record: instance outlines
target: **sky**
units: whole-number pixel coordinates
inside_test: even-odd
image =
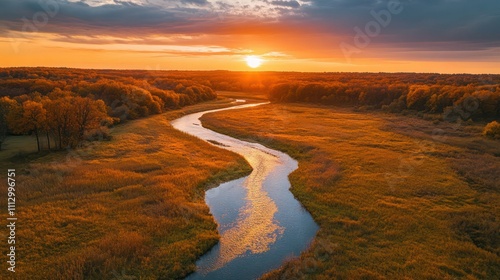
[[[38,66],[88,68],[166,70],[251,70],[245,62],[247,56],[259,56],[264,62],[254,71],[374,72],[500,73],[500,0],[232,0],[51,0],[0,0],[0,67],[23,66]]]

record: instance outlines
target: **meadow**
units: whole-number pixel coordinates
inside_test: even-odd
[[[221,99],[129,122],[116,127],[111,131],[112,139],[108,141],[89,142],[79,149],[67,151],[36,153],[35,138],[28,136],[10,136],[6,139],[5,150],[0,153],[0,169],[15,168],[17,173],[17,253],[16,274],[19,279],[130,279],[179,279],[193,271],[196,259],[215,244],[218,239],[215,223],[204,201],[204,191],[224,181],[240,177],[250,172],[250,167],[243,158],[173,129],[168,121],[188,113],[230,106],[229,99]],[[7,269],[1,271],[0,278],[7,279]],[[0,208],[7,209],[6,200],[1,199]],[[0,196],[5,197],[7,188],[1,188]],[[2,246],[2,254],[7,255],[6,246]],[[3,210],[0,218],[5,220],[6,214]]]
[[[298,258],[290,260],[278,270],[265,275],[263,279],[497,279],[500,275],[499,239],[500,225],[497,220],[500,209],[500,146],[497,141],[485,138],[481,133],[484,125],[467,122],[455,123],[377,112],[358,112],[352,109],[336,108],[307,104],[270,104],[255,108],[209,114],[201,118],[205,127],[243,140],[258,142],[287,153],[299,161],[299,167],[290,177],[293,193],[320,225],[320,230],[310,249]]]
[[[17,274],[23,279],[180,279],[195,269],[195,260],[219,241],[216,226],[203,199],[205,189],[249,173],[251,169],[243,158],[177,131],[168,122],[189,113],[229,106],[233,98],[261,102],[269,99],[274,103],[251,109],[222,112],[203,116],[204,125],[216,131],[249,141],[255,141],[289,154],[300,162],[299,169],[291,174],[292,192],[312,215],[321,228],[311,248],[299,258],[290,260],[280,269],[265,275],[263,279],[500,279],[499,223],[500,155],[498,115],[500,111],[499,75],[449,75],[402,73],[305,73],[202,71],[197,72],[97,70],[46,68],[15,68],[0,70],[0,169],[16,168],[18,185]],[[99,109],[91,125],[68,128],[68,139],[60,139],[64,118],[79,123],[74,113],[87,105]],[[482,134],[487,125],[492,128],[488,138]],[[102,129],[101,137],[91,137],[96,129]],[[7,188],[0,188],[0,196],[6,197]],[[0,207],[6,208],[6,201],[0,199]],[[67,104],[81,104],[74,108]]]

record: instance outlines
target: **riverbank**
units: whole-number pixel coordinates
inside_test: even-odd
[[[498,145],[482,138],[479,133],[465,125],[458,128],[445,124],[439,124],[391,115],[354,112],[350,110],[308,105],[280,105],[273,104],[256,108],[205,115],[202,119],[203,125],[215,131],[248,141],[254,141],[287,153],[299,161],[299,169],[291,174],[292,191],[311,213],[320,226],[317,238],[307,253],[283,266],[281,270],[268,274],[265,279],[299,279],[303,278],[328,279],[451,279],[466,277],[473,279],[495,279],[499,277],[500,263],[496,238],[498,231],[497,214],[500,210],[499,170]],[[433,128],[444,129],[443,142],[431,141]]]
[[[130,276],[145,279],[168,279],[181,278],[194,270],[196,260],[219,240],[215,223],[204,201],[204,191],[223,182],[249,174],[251,170],[244,158],[218,148],[172,128],[169,121],[189,113],[230,106],[230,100],[225,99],[201,104],[117,126],[112,132],[112,141],[95,142],[90,146],[74,151],[53,153],[24,162],[11,162],[7,157],[0,161],[1,169],[13,168],[17,169],[18,203],[17,253],[16,275],[23,279],[110,279]],[[7,270],[2,270],[0,278],[8,279]],[[1,188],[0,196],[6,197],[6,188]],[[6,200],[1,200],[0,207],[6,209]],[[0,217],[5,221],[6,216],[3,212]]]
[[[292,256],[298,256],[308,248],[318,229],[317,225],[309,214],[293,196],[289,190],[290,186],[288,175],[298,167],[297,162],[284,153],[270,149],[258,144],[243,141],[211,131],[201,126],[200,117],[205,114],[214,113],[209,111],[188,115],[173,121],[172,126],[179,130],[224,148],[240,155],[250,164],[253,170],[248,177],[225,183],[208,191],[205,199],[218,224],[218,230],[221,237],[218,244],[198,260],[196,272],[186,279],[191,280],[203,279],[208,280],[230,279],[251,280],[257,279],[266,273],[278,268],[288,259]],[[264,105],[268,103],[250,104],[218,110],[234,110]]]

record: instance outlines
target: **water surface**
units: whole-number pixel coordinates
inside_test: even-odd
[[[252,173],[246,177],[222,184],[218,187],[208,190],[205,196],[205,200],[218,225],[218,230],[221,237],[219,243],[197,261],[197,271],[186,278],[190,280],[201,279],[216,279],[220,280],[229,279],[256,279],[265,273],[277,268],[287,259],[297,256],[308,247],[318,229],[317,225],[309,214],[294,197],[289,190],[290,186],[288,175],[298,167],[298,163],[286,154],[278,151],[267,148],[259,144],[243,141],[212,131],[201,126],[200,118],[203,114],[225,110],[245,108],[261,105],[266,103],[259,104],[248,104],[227,108],[196,113],[182,117],[172,122],[173,127],[223,148],[242,155],[249,163],[253,169]]]

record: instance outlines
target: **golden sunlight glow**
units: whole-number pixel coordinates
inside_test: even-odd
[[[256,68],[262,65],[263,61],[263,59],[258,56],[252,55],[250,55],[245,58],[247,65],[251,68]]]
[[[240,210],[236,223],[232,227],[221,233],[220,241],[220,251],[218,259],[215,263],[211,263],[209,267],[205,267],[197,268],[203,273],[207,273],[218,269],[239,257],[247,253],[254,254],[264,253],[269,251],[271,245],[275,243],[279,236],[283,234],[284,230],[275,220],[274,217],[278,210],[277,206],[264,189],[264,181],[280,162],[275,156],[269,154],[252,151],[252,148],[248,148],[249,153],[245,158],[253,168],[254,170],[245,181],[244,185],[247,192],[245,199],[249,203]]]

